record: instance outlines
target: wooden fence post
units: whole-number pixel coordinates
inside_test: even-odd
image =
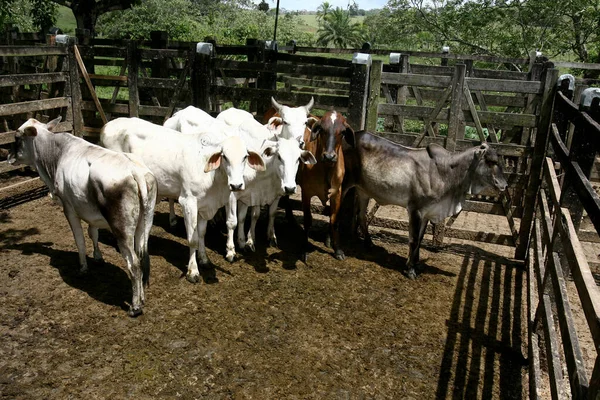
[[[139,111],[140,101],[138,84],[138,80],[140,56],[138,49],[137,42],[133,40],[129,40],[127,44],[127,64],[128,78],[129,100],[129,117],[139,117]]]
[[[363,53],[355,53],[352,62],[352,71],[350,85],[348,116],[347,120],[350,126],[356,131],[365,129],[367,112],[367,102],[369,83],[369,74],[372,62],[371,55]]]
[[[545,76],[543,80],[543,90],[540,113],[532,157],[530,163],[529,179],[524,198],[524,208],[520,226],[519,237],[516,246],[515,258],[523,260],[527,257],[532,226],[537,196],[541,182],[541,176],[552,120],[554,100],[556,89],[556,82],[558,75],[558,70],[554,68],[552,63],[547,63],[548,68],[544,71]]]
[[[365,129],[372,132],[376,131],[378,118],[377,112],[381,87],[381,78],[383,66],[383,62],[380,60],[373,60],[370,68],[368,96],[367,101],[367,111]]]
[[[211,96],[212,86],[214,82],[214,71],[213,64],[214,48],[211,43],[201,42],[196,45],[192,63],[192,72],[191,76],[192,96],[194,106],[199,108],[207,112],[211,112],[214,105]]]
[[[464,136],[464,117],[462,109],[462,101],[464,88],[466,64],[456,64],[454,70],[451,86],[451,99],[449,115],[448,131],[444,147],[451,152],[455,152],[458,135],[460,133],[462,139]],[[435,224],[432,223],[433,235],[432,241],[434,246],[438,247],[442,245],[445,233],[445,221]]]
[[[259,58],[258,62],[262,62],[266,66],[276,66],[278,49],[276,41],[259,41],[259,46],[262,45],[262,49],[258,53]],[[277,88],[277,72],[262,72],[259,72],[257,80],[257,88],[275,91]],[[256,102],[257,111],[256,109],[257,116],[262,116],[271,106],[270,96],[261,96],[263,97]]]
[[[74,37],[68,37],[67,40],[68,51],[67,62],[69,74],[69,80],[68,84],[70,85],[71,103],[73,127],[73,134],[80,137],[83,137],[83,131],[84,127],[83,116],[81,109],[82,99],[80,79],[79,70],[75,55],[75,46],[78,40]]]
[[[160,57],[152,60],[151,77],[156,78],[169,78],[169,58]],[[167,49],[169,38],[168,32],[164,31],[150,31],[151,45],[151,49]],[[159,102],[163,106],[169,105],[170,92],[169,90],[159,89],[154,89]]]
[[[448,59],[447,57],[443,57],[442,56],[440,65],[443,66],[447,66],[448,64]],[[441,50],[444,55],[447,55],[449,52],[449,46],[443,46]]]
[[[569,158],[571,162],[577,162],[586,178],[590,178],[596,154],[600,144],[600,138],[596,137],[596,132],[588,129],[588,124],[579,123],[575,128],[569,153]],[[578,233],[580,226],[583,214],[583,206],[575,189],[571,183],[572,179],[571,180],[568,171],[565,175],[564,184],[561,194],[561,205],[568,208],[575,228]],[[580,111],[586,113],[592,109],[593,100],[597,109],[600,98],[600,89],[592,88],[587,88],[582,94],[579,107]]]

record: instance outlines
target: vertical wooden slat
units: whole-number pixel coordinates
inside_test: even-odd
[[[369,80],[369,65],[353,63],[351,68],[352,68],[350,87],[348,113],[348,122],[352,128],[356,131],[365,129],[366,121],[367,99]]]
[[[365,129],[374,132],[377,126],[377,107],[379,103],[379,95],[381,88],[381,75],[383,67],[383,64],[381,60],[373,60],[370,70],[367,104],[367,112]]]
[[[450,108],[448,130],[448,134],[445,145],[445,148],[451,152],[454,152],[456,148],[456,143],[461,125],[461,122],[463,118],[462,105],[462,100],[464,88],[464,82],[466,66],[463,64],[457,64],[455,67],[452,83],[452,98]]]
[[[525,195],[523,216],[521,221],[519,237],[515,254],[515,258],[523,260],[527,254],[534,213],[537,194],[540,186],[542,166],[545,158],[545,154],[549,135],[549,131],[552,121],[552,113],[555,89],[555,84],[558,74],[558,70],[553,68],[547,70],[544,82],[544,87],[542,99],[542,105],[531,163],[529,179]]]
[[[82,137],[84,124],[83,117],[80,105],[82,102],[82,96],[81,91],[79,70],[75,56],[75,38],[69,38],[68,43],[68,47],[69,49],[67,58],[68,58],[69,77],[70,85],[72,110],[73,132],[74,135]]]
[[[139,54],[136,41],[130,40],[127,46],[127,59],[129,99],[129,117],[139,117],[139,108],[140,102],[138,86],[139,56]]]

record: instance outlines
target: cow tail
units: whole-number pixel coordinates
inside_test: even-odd
[[[144,286],[149,286],[150,268],[150,259],[148,249],[148,241],[153,221],[154,211],[157,195],[157,185],[154,175],[147,170],[142,175],[137,167],[134,171],[133,176],[137,184],[140,197],[140,213],[136,230],[136,249],[142,271],[142,279]]]

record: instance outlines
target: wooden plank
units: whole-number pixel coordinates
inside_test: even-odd
[[[458,132],[465,118],[461,108],[461,104],[462,100],[465,81],[465,74],[466,66],[463,64],[459,64],[455,66],[455,72],[453,78],[452,77],[451,101],[449,113],[448,131],[444,148],[454,153],[456,146],[456,140],[464,138],[464,132]]]
[[[31,85],[38,84],[51,83],[64,82],[66,79],[66,74],[62,72],[58,72],[56,73],[43,73],[31,74],[9,75],[0,75],[0,87],[5,87],[25,85]]]
[[[21,57],[28,56],[59,56],[67,54],[67,47],[63,46],[0,46],[0,57],[5,56],[17,56]]]
[[[485,134],[484,134],[482,125],[479,119],[477,110],[473,101],[473,99],[467,82],[464,82],[463,93],[469,107],[471,116],[475,124],[478,134],[480,138],[481,142],[486,142]]]
[[[277,55],[277,60],[279,61],[290,62],[298,64],[314,64],[318,65],[331,66],[344,67],[349,68],[352,64],[351,60],[347,60],[336,58],[325,57],[317,56],[308,56],[304,55],[290,54],[279,52]]]
[[[351,76],[351,69],[342,67],[321,66],[315,65],[279,64],[274,65],[256,62],[247,62],[219,59],[215,59],[215,69],[224,69],[247,70],[261,72],[297,74],[301,74],[313,76],[330,76],[350,78]]]
[[[140,103],[138,86],[139,64],[139,56],[136,42],[132,40],[128,42],[127,53],[128,84],[129,96],[129,117],[139,117],[139,111]]]
[[[350,84],[348,80],[347,82],[341,81],[329,81],[317,78],[303,78],[281,75],[276,79],[281,82],[288,83],[292,85],[301,86],[310,86],[322,88],[349,91],[350,89]]]
[[[94,57],[121,58],[125,58],[127,53],[126,47],[97,47],[85,46],[80,44],[79,47],[81,53],[83,57],[94,55]]]
[[[74,51],[75,57],[78,64],[81,72],[91,94],[94,102],[96,105],[97,109],[104,124],[108,122],[105,114],[101,104],[98,98],[89,76],[78,49],[77,45],[74,45]]]
[[[472,77],[477,78],[497,79],[506,80],[519,80],[523,81],[527,80],[528,76],[527,72],[513,71],[494,70],[488,69],[479,69],[475,68],[473,71]]]
[[[518,108],[525,108],[526,99],[525,95],[518,94],[516,95],[505,95],[485,93],[478,91],[470,90],[474,93],[478,93],[481,95],[487,106],[496,106]],[[428,101],[437,101],[443,92],[442,90],[438,89],[424,88],[420,88],[420,93],[423,100]],[[479,97],[477,97],[477,98],[479,102]]]
[[[425,129],[423,131],[414,141],[412,144],[412,147],[418,147],[421,143],[427,132],[429,132],[432,137],[436,136],[431,126],[431,122],[435,121],[441,110],[445,105],[452,92],[451,87],[448,87],[444,92],[440,98],[438,102],[429,115],[424,120]]]
[[[306,104],[310,100],[311,94],[287,93],[282,91],[237,87],[212,86],[215,94],[228,98],[234,98],[236,97],[244,99],[263,98],[273,96],[282,101],[288,102],[291,104]],[[332,105],[337,110],[348,107],[348,98],[341,96],[334,96],[314,94],[315,105],[314,108],[319,108],[326,109]]]
[[[543,89],[540,81],[516,81],[477,78],[467,78],[467,82],[472,90],[492,91],[501,92],[522,93],[541,94]]]
[[[180,77],[179,81],[171,98],[169,106],[163,121],[163,123],[172,116],[175,107],[178,100],[181,96],[182,91],[184,86],[186,82],[186,77],[190,74],[191,66],[191,57],[187,59],[185,67]]]
[[[542,107],[540,113],[540,118],[534,148],[534,153],[531,160],[530,175],[530,179],[525,196],[524,203],[524,214],[521,221],[519,241],[515,255],[515,258],[524,260],[528,250],[536,198],[541,182],[541,172],[545,158],[545,154],[548,141],[549,133],[552,123],[552,114],[554,98],[554,94],[556,90],[556,83],[558,76],[558,69],[547,69],[546,77],[544,84],[544,93],[542,97]]]
[[[21,114],[38,111],[59,108],[68,107],[70,103],[70,98],[66,97],[58,97],[54,98],[31,101],[0,105],[0,116],[4,116],[16,114]]]
[[[369,79],[367,96],[365,129],[370,130],[376,130],[378,117],[377,110],[377,106],[379,102],[379,97],[381,90],[380,86],[382,67],[382,61],[378,60],[373,60],[370,69],[368,80]]]
[[[447,76],[451,77],[454,71],[454,67],[446,66],[422,65],[411,63],[410,66],[412,74],[427,75]]]
[[[189,53],[189,49],[140,49],[140,55],[142,59],[153,59],[176,58],[187,58]]]
[[[539,343],[538,336],[534,322],[535,316],[536,305],[538,301],[535,288],[538,266],[542,255],[539,232],[539,220],[536,220],[533,240],[536,257],[534,257],[534,262],[529,262],[527,269],[528,329],[528,339],[529,377],[529,396],[531,400],[538,400],[541,396],[542,383],[539,350]]]
[[[383,72],[381,84],[386,84],[410,86],[418,86],[442,88],[450,86],[452,78],[447,76],[418,75],[416,74],[400,74]]]
[[[555,61],[557,62],[553,62],[555,66],[555,67],[562,68],[573,68],[589,70],[600,70],[600,64],[598,63],[589,63],[575,62],[559,61]]]
[[[600,293],[591,272],[583,249],[578,238],[567,208],[561,208],[559,216],[560,220],[559,226],[563,249],[567,258],[570,262],[571,272],[578,291],[584,313],[596,348],[600,347]]]
[[[556,305],[558,322],[561,333],[561,339],[571,387],[571,397],[577,399],[587,399],[588,385],[588,380],[582,353],[576,331],[562,268],[559,255],[554,251],[548,259],[548,267],[551,271],[550,275],[552,279],[554,295],[554,300]]]
[[[553,203],[553,209],[557,210],[560,206],[561,191],[557,176],[554,167],[554,161],[549,157],[547,157],[543,166],[544,172],[543,172],[548,186],[548,190]]]
[[[6,132],[0,132],[0,145],[3,145],[13,143],[16,131],[10,131]],[[66,122],[62,122],[58,124],[54,130],[56,132],[71,132],[73,129],[72,123],[67,121]]]
[[[127,76],[104,75],[93,74],[88,74],[89,78],[93,80],[104,81],[112,81],[127,82]]]

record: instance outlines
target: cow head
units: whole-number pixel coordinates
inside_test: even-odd
[[[15,137],[15,141],[12,145],[7,160],[9,164],[14,165],[24,164],[29,165],[34,165],[35,161],[34,156],[35,158],[33,139],[38,135],[38,131],[52,131],[60,121],[62,117],[60,116],[46,124],[42,123],[34,118],[31,118],[18,128]]]
[[[264,161],[258,153],[248,150],[242,139],[236,136],[232,136],[224,140],[220,145],[221,149],[210,156],[205,167],[204,171],[209,172],[220,167],[223,169],[227,176],[229,188],[233,191],[240,191],[245,189],[244,176],[244,172],[246,165],[258,171],[265,171],[265,166]]]
[[[338,154],[341,149],[343,137],[350,146],[354,146],[354,131],[348,124],[345,118],[340,114],[335,111],[330,111],[325,113],[321,120],[312,126],[310,138],[311,142],[318,140],[322,151],[320,155],[322,161],[332,163],[337,161]]]
[[[311,97],[311,99],[305,106],[295,107],[290,107],[279,104],[272,96],[271,101],[273,106],[279,115],[279,119],[269,119],[270,125],[281,124],[281,137],[288,138],[293,138],[297,140],[301,148],[304,148],[304,135],[306,127],[311,125],[316,120],[312,117],[309,117],[310,110],[314,104],[314,98]]]
[[[294,194],[296,190],[296,176],[300,162],[307,164],[315,164],[318,162],[310,151],[300,149],[296,140],[292,139],[279,138],[276,142],[266,142],[264,146],[263,155],[267,157],[272,157],[273,168],[276,168],[278,176],[281,181],[281,188],[286,195]]]
[[[490,147],[487,143],[483,143],[475,149],[474,156],[474,161],[476,165],[471,187],[472,193],[477,193],[487,187],[494,187],[500,191],[504,191],[508,185],[503,171],[502,160],[498,155],[495,149]]]

